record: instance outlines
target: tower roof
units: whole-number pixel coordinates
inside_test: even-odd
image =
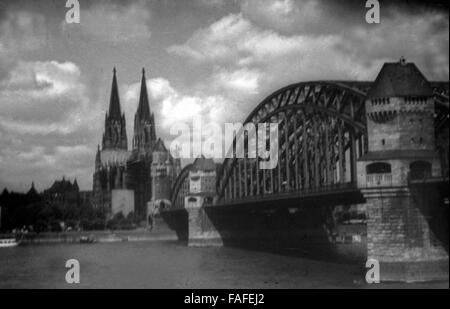
[[[160,139],[162,138],[158,138],[158,139],[154,147],[153,151],[156,151],[167,152],[167,150],[165,146],[163,141]]]
[[[210,158],[206,158],[202,155],[200,158],[196,158],[194,161],[192,168],[193,171],[199,171],[197,170],[204,171],[215,171],[216,169],[216,165],[212,159]]]
[[[110,100],[109,111],[109,118],[114,119],[120,119],[122,115],[121,114],[121,110],[120,103],[119,94],[116,75],[116,69],[114,66],[113,73],[113,78],[112,83]]]
[[[371,99],[393,97],[419,97],[432,96],[433,92],[431,87],[425,77],[419,70],[414,63],[407,63],[403,57],[402,57],[399,62],[391,63],[385,63],[372,86],[367,95],[367,99]]]
[[[143,67],[142,72],[141,86],[139,102],[137,111],[136,116],[138,120],[142,120],[151,121],[150,110],[147,91],[145,74],[145,70]]]
[[[34,185],[34,180],[31,185],[31,187],[27,193],[29,195],[37,195],[37,192]]]
[[[4,196],[9,195],[9,192],[6,187],[5,187],[0,195],[0,196]]]

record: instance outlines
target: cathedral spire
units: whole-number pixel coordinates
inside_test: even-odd
[[[97,145],[97,150],[95,160],[95,169],[98,170],[100,168],[101,164],[101,158],[100,145]]]
[[[109,117],[112,119],[120,119],[121,117],[121,112],[119,95],[117,82],[116,73],[116,69],[114,66],[113,72],[113,76],[111,92],[109,110]]]
[[[134,131],[133,144],[133,149],[137,150],[141,153],[150,153],[152,146],[156,140],[153,115],[150,111],[147,88],[146,83],[145,70],[143,67],[142,72],[141,87],[138,108],[135,115]]]
[[[126,122],[124,114],[121,113],[119,94],[116,75],[116,70],[114,66],[110,102],[109,109],[109,113],[106,114],[105,121],[105,130],[102,143],[103,150],[108,149],[127,149]]]
[[[75,178],[72,186],[74,186],[72,187],[78,191],[79,189],[78,182],[77,184],[77,179]]]
[[[150,121],[150,110],[147,91],[145,74],[145,70],[143,67],[142,71],[141,88],[140,92],[140,96],[137,113],[137,120],[143,121]]]

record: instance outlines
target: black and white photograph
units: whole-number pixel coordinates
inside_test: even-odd
[[[0,289],[130,289],[173,290],[175,306],[268,306],[275,298],[274,291],[416,289],[449,289],[449,6],[447,1],[315,0],[0,0]]]

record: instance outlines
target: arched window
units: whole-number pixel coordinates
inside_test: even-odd
[[[422,179],[427,178],[431,176],[432,164],[426,161],[415,161],[410,164],[410,178],[413,179]]]
[[[366,166],[366,173],[369,174],[384,174],[391,173],[391,165],[387,163],[381,162],[376,162]]]

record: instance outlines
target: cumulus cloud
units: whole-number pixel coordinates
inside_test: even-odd
[[[171,125],[177,122],[184,121],[190,124],[194,116],[198,116],[202,117],[204,121],[219,121],[223,116],[224,108],[227,104],[226,99],[221,96],[206,95],[204,92],[185,93],[172,87],[169,81],[163,78],[155,78],[153,79],[147,79],[146,83],[150,102],[150,107],[156,118],[157,126],[161,126],[167,133]],[[136,111],[139,98],[140,88],[140,83],[135,83],[124,87],[124,94],[126,110],[125,113],[134,116]]]
[[[213,74],[213,83],[218,91],[222,90],[236,92],[237,95],[254,94],[258,92],[259,82],[260,77],[261,73],[257,70],[252,70],[245,68],[240,68],[240,69],[229,71],[222,69],[218,71]]]
[[[224,6],[226,0],[194,0],[195,4],[199,5],[199,6],[215,8]]]
[[[302,42],[300,37],[290,37],[282,36],[271,30],[262,30],[255,26],[240,14],[231,14],[211,24],[208,28],[197,31],[185,44],[172,46],[168,48],[169,53],[175,54],[181,56],[200,62],[206,61],[217,63],[238,60],[239,64],[246,65],[251,64],[257,61],[260,62],[285,55],[301,47]]]
[[[34,51],[46,44],[46,38],[47,30],[45,22],[45,18],[43,15],[26,11],[11,11],[13,10],[7,12],[0,22],[0,57],[11,56],[19,51]]]
[[[240,14],[230,14],[213,23],[209,27],[198,30],[183,44],[169,47],[169,53],[189,59],[196,65],[209,65],[213,63],[214,67],[204,89],[213,89],[235,100],[247,102],[242,113],[249,113],[248,102],[253,100],[253,106],[266,95],[280,87],[289,83],[305,80],[324,79],[367,79],[373,77],[380,63],[376,61],[360,62],[349,53],[337,49],[340,43],[341,37],[334,35],[318,35],[312,36],[300,34],[292,35],[284,35],[272,30],[268,30],[257,26]]]
[[[228,98],[218,94],[210,95],[203,91],[198,90],[194,90],[186,92],[173,87],[167,79],[162,78],[146,79],[150,103],[150,108],[155,114],[155,118],[158,136],[162,137],[168,148],[175,139],[187,143],[192,142],[188,136],[179,137],[177,134],[171,135],[171,129],[180,124],[186,125],[192,130],[194,121],[200,120],[204,136],[203,139],[212,138],[216,141],[221,140],[222,136],[216,131],[208,132],[208,128],[215,125],[221,127],[225,119],[235,119],[236,103]],[[132,135],[133,118],[136,111],[139,98],[140,88],[140,83],[135,83],[123,86],[125,112],[127,119],[128,132]]]
[[[241,4],[241,9],[245,17],[262,26],[281,31],[288,31],[295,27],[305,29],[307,26],[310,29],[313,24],[315,26],[318,22],[323,22],[320,17],[322,13],[319,8],[318,1],[312,0],[301,1],[287,0],[243,0]]]
[[[270,85],[276,86],[295,81],[319,79],[347,79],[372,80],[384,61],[394,61],[402,55],[422,68],[430,79],[444,79],[448,77],[448,52],[448,20],[443,13],[430,12],[413,18],[394,8],[379,26],[370,26],[366,23],[358,23],[346,29],[335,28],[331,31],[304,33],[300,31],[290,34],[283,34],[275,30],[260,26],[244,13],[230,14],[218,20],[207,27],[198,30],[184,43],[168,47],[168,53],[191,60],[195,64],[214,65],[219,74],[213,72],[213,80],[224,82],[231,79],[233,72],[259,72],[258,81],[260,88]],[[299,8],[289,1],[272,1],[261,7],[269,12],[266,16],[295,13]],[[316,15],[327,16],[327,11],[315,1],[308,1],[302,5],[311,6],[310,10],[317,10]],[[295,23],[303,23],[302,18],[294,15]],[[255,84],[255,79],[247,79],[247,85]],[[242,7],[250,6],[251,1],[246,1]],[[250,87],[248,93],[255,89]]]
[[[48,29],[46,25],[45,17],[41,14],[29,11],[13,9],[14,10],[6,10],[0,14],[0,81],[6,78],[10,68],[14,66],[21,54],[27,54],[36,52],[41,49],[51,46],[53,44],[47,40]]]
[[[342,35],[342,39],[337,45],[337,51],[350,55],[360,63],[368,61],[368,59],[386,59],[392,61],[392,57],[397,57],[404,56],[409,61],[415,62],[428,79],[433,79],[448,80],[449,72],[448,68],[449,56],[449,35],[448,37],[449,23],[448,17],[443,13],[431,12],[412,17],[395,10],[391,12],[393,18],[385,18],[381,24],[377,27],[368,27],[365,25],[360,25],[350,28]]]
[[[151,37],[151,32],[148,24],[150,20],[150,12],[147,8],[144,2],[140,1],[126,5],[121,5],[102,2],[94,5],[85,10],[82,9],[80,13],[80,24],[68,24],[64,22],[62,24],[64,31],[72,33],[79,33],[82,35],[86,35],[96,40],[100,40],[104,42],[117,43],[123,43],[136,40],[147,40]]]
[[[68,62],[47,61],[25,62],[21,61],[10,73],[8,78],[0,83],[0,126],[7,130],[14,130],[19,132],[35,134],[47,134],[51,132],[58,132],[64,134],[72,132],[87,122],[85,114],[89,107],[84,85],[80,79],[80,70],[74,63]]]
[[[33,179],[49,185],[55,178],[64,175],[78,177],[85,187],[89,179],[90,171],[86,164],[93,157],[91,142],[92,130],[97,130],[95,123],[97,113],[90,104],[79,67],[74,62],[42,61],[20,61],[9,73],[7,78],[0,82],[0,143],[2,147],[0,151],[0,178],[4,185],[12,184],[24,187]]]

